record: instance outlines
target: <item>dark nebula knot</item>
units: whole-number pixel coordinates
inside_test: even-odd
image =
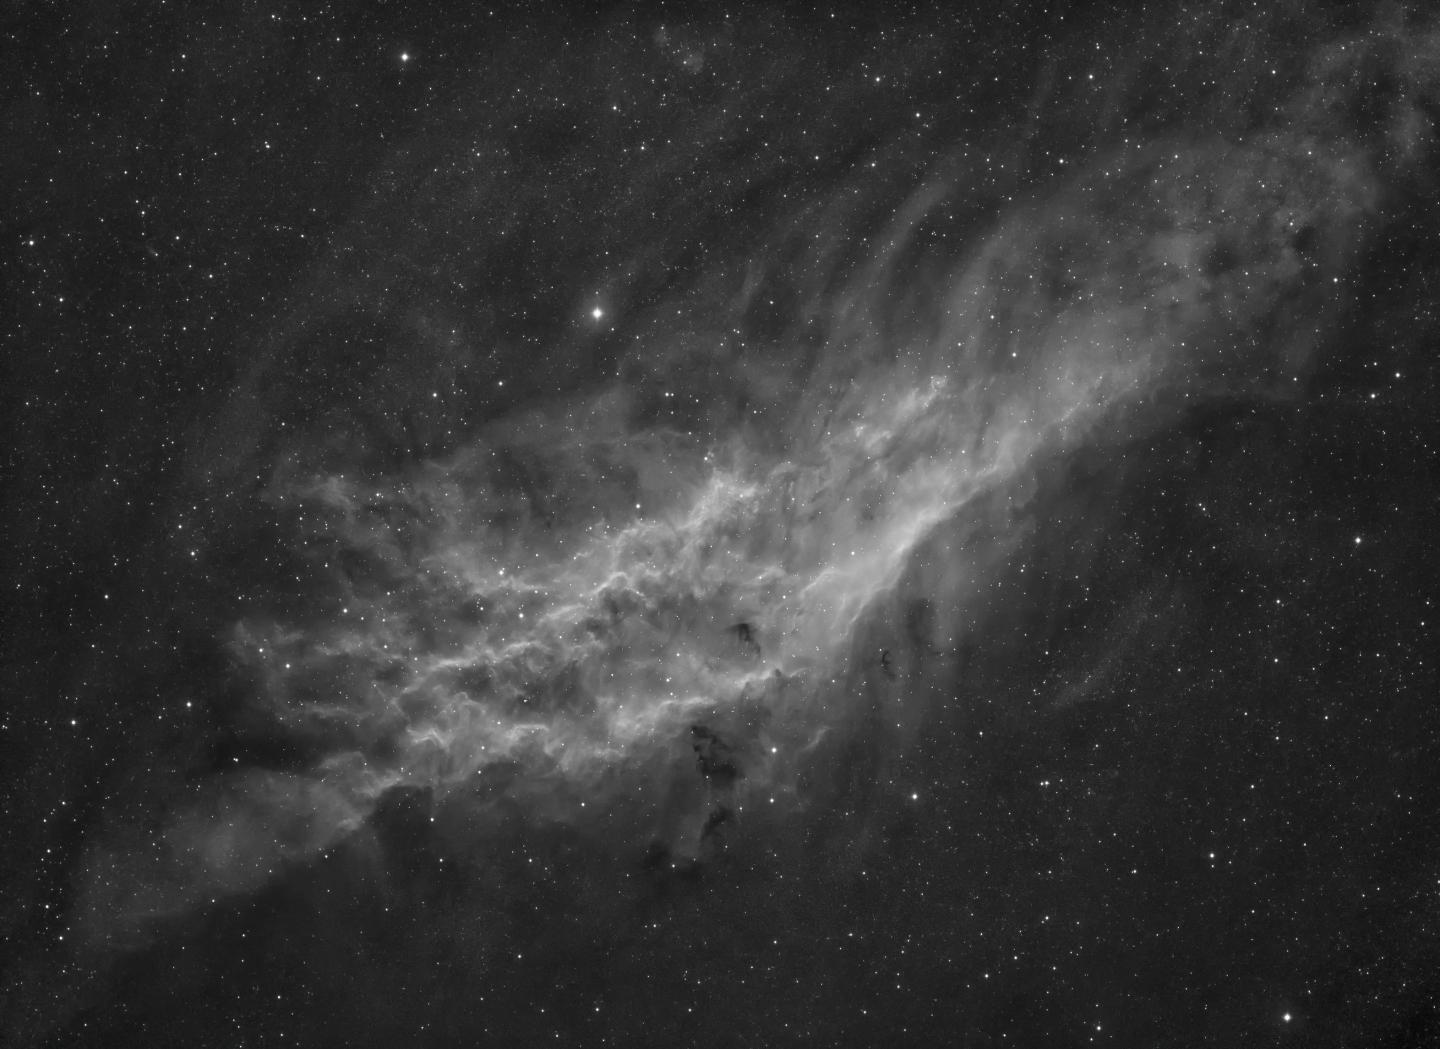
[[[716,784],[729,785],[741,775],[732,748],[716,734],[703,726],[697,725],[691,728],[693,740],[692,746],[700,772],[708,780]]]
[[[11,4],[0,146],[3,217],[4,622],[0,624],[0,1044],[26,1047],[393,1046],[1403,1047],[1440,1045],[1440,708],[1436,519],[1440,439],[1440,13],[1405,2],[852,4],[789,12],[761,4],[105,3]]]

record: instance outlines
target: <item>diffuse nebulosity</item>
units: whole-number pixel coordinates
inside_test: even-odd
[[[134,847],[122,828],[91,848],[85,928],[104,937],[259,886],[365,830],[387,792],[419,788],[432,811],[465,810],[482,840],[487,810],[521,811],[528,821],[599,827],[645,865],[701,864],[730,835],[760,833],[823,803],[836,758],[859,733],[870,747],[898,748],[924,710],[925,652],[945,650],[983,610],[970,602],[1026,532],[1040,463],[1083,447],[1117,447],[1209,401],[1295,396],[1345,300],[1345,275],[1395,185],[1413,177],[1428,148],[1416,107],[1433,89],[1421,44],[1345,40],[1314,48],[1265,114],[1197,134],[1182,111],[1148,123],[1141,86],[1085,118],[1077,105],[1038,96],[1033,121],[1085,122],[1089,146],[1013,196],[1005,185],[1025,149],[993,133],[947,141],[843,123],[872,85],[857,72],[807,104],[806,119],[828,120],[825,170],[790,169],[735,127],[728,113],[755,102],[753,87],[693,103],[694,140],[596,162],[588,139],[547,138],[548,181],[531,179],[522,144],[506,143],[473,115],[456,116],[363,207],[298,293],[198,460],[207,476],[259,474],[261,508],[246,524],[275,535],[316,582],[300,597],[236,614],[221,632],[244,732],[284,742],[273,761],[240,748],[166,809],[158,846]],[[574,265],[526,240],[592,210],[617,216],[584,232],[607,243],[604,265]],[[1387,62],[1402,87],[1381,119],[1357,118],[1355,69]],[[909,640],[890,614],[901,599],[923,599],[932,613]],[[513,306],[525,281],[545,285],[540,321]],[[421,177],[435,155],[448,173]]]

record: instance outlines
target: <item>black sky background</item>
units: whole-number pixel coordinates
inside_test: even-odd
[[[378,1044],[1425,1045],[1440,1039],[1434,604],[1437,26],[1422,8],[1367,5],[1008,5],[992,10],[544,7],[17,5],[4,18],[11,67],[1,118],[5,447],[0,1032],[13,1045],[358,1045]],[[509,662],[445,660],[522,609],[565,610],[560,583],[527,596],[433,570],[483,559],[564,568],[597,535],[627,581],[587,595],[581,649],[647,697],[675,643],[745,683],[697,714],[654,700],[628,750],[600,746],[590,657],[541,653],[498,717],[586,755],[579,767],[504,734],[504,759],[477,758],[431,692],[510,696]],[[753,600],[737,575],[713,591],[666,568],[678,548],[644,528],[651,516],[795,582]],[[739,527],[683,514],[719,461],[762,491]],[[834,620],[821,562],[853,539],[878,559],[842,591],[859,611]],[[944,489],[963,453],[992,464],[974,488]],[[362,695],[403,692],[405,725]],[[294,679],[255,656],[294,652]],[[444,739],[431,757],[407,732]]]

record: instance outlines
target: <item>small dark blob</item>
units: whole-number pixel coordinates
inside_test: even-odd
[[[701,839],[705,840],[715,835],[722,826],[733,819],[733,814],[729,808],[722,805],[713,809],[708,815],[702,828]]]
[[[493,672],[487,664],[478,663],[459,666],[454,671],[453,682],[456,689],[473,694],[482,694],[491,688],[493,680]]]
[[[701,873],[699,860],[681,856],[677,857],[663,841],[654,840],[649,845],[641,862],[642,869],[648,874],[654,876],[662,887],[668,884],[673,884],[674,880],[691,881],[697,880]]]
[[[380,668],[375,674],[375,679],[379,684],[395,686],[403,683],[408,675],[408,666],[404,662],[394,661]]]
[[[880,668],[887,678],[893,679],[898,675],[894,665],[892,654],[888,648],[882,648],[880,651]]]
[[[1313,259],[1319,249],[1319,235],[1315,227],[1306,224],[1296,232],[1292,239],[1293,250],[1299,256],[1308,261]]]
[[[697,764],[703,776],[714,782],[724,784],[733,783],[740,775],[731,747],[716,734],[703,725],[694,725],[692,729],[692,748],[696,756]]]
[[[1243,260],[1239,249],[1232,243],[1222,240],[1212,245],[1205,254],[1202,263],[1203,271],[1206,276],[1213,278],[1221,277],[1239,268]]]
[[[472,596],[459,603],[454,610],[454,616],[462,622],[473,625],[479,625],[489,620],[490,604],[486,599],[476,596]]]
[[[748,653],[757,657],[761,654],[761,648],[754,629],[749,622],[742,621],[729,628],[729,632],[733,635],[738,645]]]

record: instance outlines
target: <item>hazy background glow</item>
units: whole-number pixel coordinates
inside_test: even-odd
[[[1028,529],[1044,463],[1082,448],[1119,446],[1215,399],[1295,397],[1346,298],[1345,275],[1395,180],[1408,178],[1427,137],[1409,100],[1431,89],[1433,63],[1412,38],[1384,49],[1372,39],[1318,44],[1268,118],[1204,133],[1124,118],[1142,103],[1139,72],[1093,107],[1037,86],[1026,134],[976,132],[929,160],[925,130],[843,129],[875,85],[856,68],[808,105],[831,159],[810,173],[785,172],[733,115],[756,101],[742,85],[708,102],[691,135],[605,171],[584,169],[606,116],[534,161],[487,123],[482,82],[398,154],[271,329],[253,332],[254,358],[225,414],[198,437],[193,473],[208,485],[249,478],[262,508],[255,530],[277,537],[312,581],[299,599],[234,614],[221,631],[240,723],[290,746],[294,760],[214,769],[163,806],[158,831],[142,840],[120,819],[89,850],[84,930],[124,941],[146,922],[266,885],[280,871],[360,834],[388,791],[416,787],[442,821],[467,812],[482,843],[486,812],[516,806],[539,825],[629,806],[622,838],[664,840],[678,857],[703,854],[707,812],[723,803],[742,821],[801,813],[824,792],[838,738],[876,731],[864,715],[881,694],[889,748],[901,748],[934,697],[918,684],[932,673],[900,640],[880,673],[886,615],[904,597],[928,601],[930,641],[952,649],[992,611],[971,601]],[[1402,84],[1385,121],[1344,121],[1356,62],[1387,61]],[[1037,175],[1030,142],[1076,121],[1092,148]],[[697,725],[732,749],[736,777],[701,782],[691,752]],[[505,315],[505,296],[537,280],[553,290],[554,313],[536,322]],[[686,67],[722,59],[724,33],[654,45]],[[574,223],[574,254],[527,254],[527,237]],[[1084,674],[1048,702],[1082,701]]]

